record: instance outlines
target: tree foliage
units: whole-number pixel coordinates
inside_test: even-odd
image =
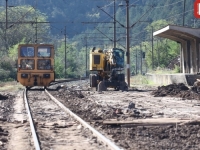
[[[8,18],[7,30],[5,21],[6,15],[5,5],[5,1],[0,1],[0,43],[1,47],[0,56],[4,58],[0,62],[0,68],[3,72],[7,71],[14,72],[14,68],[16,63],[18,43],[53,43],[56,49],[55,66],[56,77],[60,78],[69,77],[73,77],[84,76],[86,72],[86,61],[88,70],[89,58],[89,50],[93,47],[99,47],[102,49],[112,48],[114,40],[114,25],[113,20],[114,14],[113,5],[113,1],[102,1],[80,0],[66,1],[68,0],[49,0],[37,1],[37,4],[30,0],[8,0],[9,4],[16,6],[14,7],[8,7]],[[152,1],[140,0],[142,1],[129,0],[131,6],[129,8],[129,23],[131,58],[131,71],[139,70],[141,63],[141,52],[145,52],[145,58],[143,58],[143,70],[151,68],[153,63],[155,68],[158,67],[167,67],[169,61],[179,55],[179,44],[170,40],[154,37],[152,43],[152,31],[155,31],[169,24],[179,25],[183,25],[183,20],[185,26],[194,27],[199,27],[200,23],[196,21],[193,15],[193,4],[194,0],[190,1],[185,1],[185,12],[183,12],[184,5],[184,1],[164,0],[156,0]],[[116,10],[115,14],[116,18],[116,46],[125,50],[126,51],[127,20],[126,15],[126,1],[116,1]],[[63,41],[63,35],[67,34],[68,40],[66,46],[66,65],[65,62],[65,45]],[[51,24],[38,22],[49,22],[55,22]],[[63,31],[65,25],[67,28],[65,33]],[[153,58],[152,55],[152,47],[153,49]],[[2,73],[4,77],[6,75]],[[123,5],[118,6],[122,3]],[[145,69],[145,64],[147,65]]]
[[[2,46],[1,50],[5,53],[3,54],[8,54],[8,48],[12,46],[21,42],[22,41],[24,41],[24,43],[35,43],[36,37],[37,35],[37,42],[43,42],[47,36],[49,31],[49,27],[45,24],[35,22],[43,22],[47,21],[47,16],[36,10],[31,6],[16,6],[18,7],[13,7],[9,8],[7,13],[8,19],[7,25],[6,26],[6,22],[0,24],[0,36],[1,40],[0,41],[0,45]],[[1,12],[0,13],[0,21],[3,22],[5,21],[6,12],[5,10]],[[36,31],[37,28],[37,33]]]
[[[86,57],[85,52],[84,50],[80,50],[75,48],[75,45],[71,44],[66,44],[66,50],[65,47],[65,43],[63,42],[60,47],[56,50],[55,57],[55,67],[56,77],[59,78],[63,78],[67,77],[70,78],[84,76],[86,68],[84,64],[85,64],[86,60],[85,55]],[[66,60],[65,59],[65,54],[66,56]],[[65,67],[65,62],[66,62],[66,66]],[[87,55],[88,57],[88,54]]]

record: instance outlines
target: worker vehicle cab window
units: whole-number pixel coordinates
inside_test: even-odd
[[[38,59],[37,64],[37,69],[40,70],[51,70],[52,69],[51,66],[51,60],[49,59]]]
[[[49,47],[38,47],[38,54],[37,52],[38,57],[50,57],[51,55],[51,48]]]
[[[20,56],[23,57],[34,57],[34,51],[35,53],[34,47],[24,47],[26,46],[20,48]]]
[[[21,59],[20,62],[21,66],[20,64],[22,70],[33,70],[35,65],[33,64],[35,64],[34,59]]]
[[[114,59],[116,64],[116,68],[124,68],[124,51],[120,49],[115,49],[113,52]]]

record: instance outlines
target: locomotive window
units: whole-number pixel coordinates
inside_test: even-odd
[[[38,50],[38,57],[49,57],[52,55],[50,54],[51,50],[50,47],[39,47]]]
[[[34,68],[34,60],[32,59],[21,59],[20,62],[22,71],[23,70],[33,70]]]
[[[51,70],[51,60],[49,59],[38,59],[37,64],[37,69],[40,70]]]
[[[100,55],[94,55],[94,64],[100,64]]]
[[[34,47],[21,47],[20,50],[20,56],[23,57],[34,57]]]

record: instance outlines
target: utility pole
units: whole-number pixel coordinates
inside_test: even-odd
[[[35,32],[35,36],[36,40],[35,38],[35,43],[37,43],[37,16],[36,19],[36,23]]]
[[[7,32],[8,24],[8,11],[7,13],[8,5],[8,0],[6,0],[6,23],[5,36],[5,40],[6,44],[5,44],[6,46],[6,50],[8,50],[7,36]]]
[[[137,47],[136,49],[136,70],[135,68],[136,72],[135,74],[137,75]]]
[[[140,64],[141,64],[140,66],[140,71],[142,76],[142,48],[141,43],[140,45],[140,62],[141,60]]]
[[[114,20],[113,18],[114,26],[114,46],[112,47],[116,48],[116,5],[115,0],[114,1],[114,5],[113,3],[114,7],[114,12],[113,10],[114,14]]]
[[[64,31],[65,39],[65,79],[66,77],[66,25],[65,28],[65,33]]]
[[[130,41],[129,36],[129,0],[126,0],[126,36],[127,34],[126,39],[126,45],[127,51],[126,55],[127,59],[127,82],[129,88],[130,86],[130,46],[129,39]]]
[[[8,27],[8,14],[7,10],[8,6],[8,0],[6,0],[6,31]]]
[[[145,58],[145,65],[146,65],[146,73],[147,73],[147,61],[146,61],[146,58]],[[146,45],[144,45],[145,46],[145,56],[147,52],[147,50],[146,50]],[[146,56],[145,57],[146,57]]]
[[[185,6],[186,0],[184,0],[183,13],[183,27],[185,23]]]
[[[160,51],[158,45],[158,39],[157,41],[157,47],[158,59],[158,67],[160,67]]]
[[[85,54],[86,64],[86,78],[87,76],[87,36],[85,37],[86,43],[86,50]]]
[[[153,45],[153,26],[150,27],[152,27],[152,71],[154,68],[154,61],[153,57],[154,53],[153,52],[154,51],[153,48],[154,50]]]

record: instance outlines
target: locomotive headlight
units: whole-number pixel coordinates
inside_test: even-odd
[[[19,63],[18,67],[20,71],[21,69],[21,65]]]

